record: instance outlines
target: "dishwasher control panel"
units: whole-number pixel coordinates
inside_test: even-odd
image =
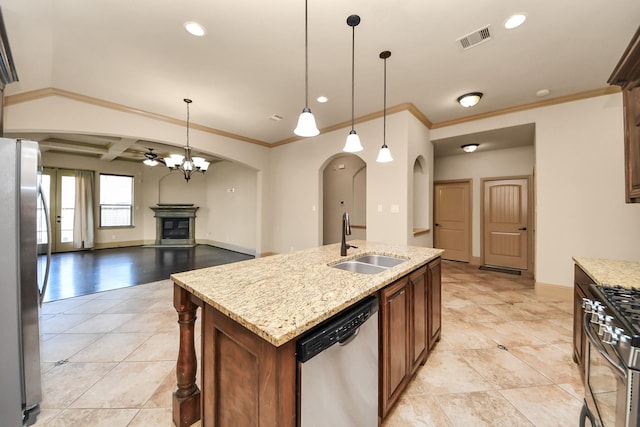
[[[321,352],[338,342],[343,343],[358,332],[358,328],[371,317],[370,316],[378,310],[378,299],[375,297],[370,297],[336,315],[314,328],[297,341],[297,357],[298,361],[303,363],[309,360]]]

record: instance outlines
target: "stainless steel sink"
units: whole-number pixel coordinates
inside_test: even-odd
[[[359,262],[355,260],[349,260],[351,261],[346,261],[333,265],[332,267],[348,271],[365,274],[374,274],[379,273],[386,270],[388,267],[379,266],[367,263]]]
[[[367,255],[355,259],[355,261],[381,267],[390,268],[402,263],[406,261],[406,259],[382,255]]]

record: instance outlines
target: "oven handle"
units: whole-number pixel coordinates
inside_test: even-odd
[[[627,372],[624,366],[619,363],[619,361],[615,361],[608,353],[603,346],[600,341],[594,334],[590,326],[589,313],[584,313],[584,323],[583,327],[590,342],[597,350],[610,364],[614,368],[619,372],[623,379],[627,379]]]

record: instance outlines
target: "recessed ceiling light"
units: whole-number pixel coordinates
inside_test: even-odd
[[[328,98],[324,96],[320,96],[317,98],[317,102],[322,103],[326,103],[328,100]]]
[[[197,22],[189,21],[184,24],[186,30],[192,35],[200,37],[206,34],[206,31],[204,27],[198,23]]]
[[[550,94],[550,91],[547,89],[541,89],[536,92],[536,96],[539,97],[544,97]]]
[[[504,26],[507,29],[512,29],[517,27],[521,25],[525,22],[526,18],[527,17],[523,14],[515,14],[511,16],[505,21]]]

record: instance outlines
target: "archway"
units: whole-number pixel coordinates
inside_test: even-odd
[[[330,160],[323,170],[323,245],[340,242],[341,238],[341,219],[344,212],[349,212],[352,233],[350,239],[354,240],[361,239],[366,239],[366,164],[359,156],[352,154],[339,154]]]

